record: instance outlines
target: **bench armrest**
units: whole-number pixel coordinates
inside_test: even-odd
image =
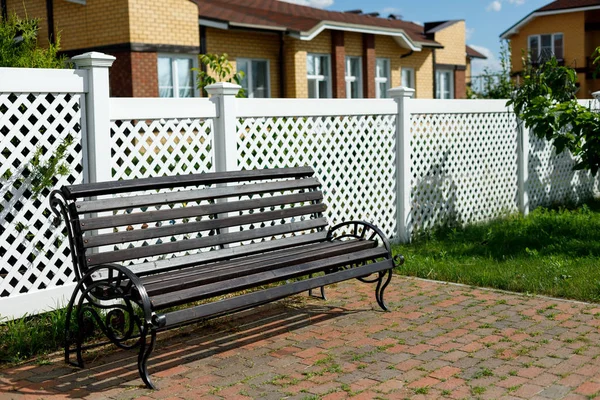
[[[116,287],[124,287],[124,295],[130,295],[137,291],[137,296],[136,301],[143,311],[146,325],[161,325],[153,313],[150,299],[144,286],[139,277],[127,267],[116,264],[103,264],[91,268],[84,274],[80,282],[91,282],[91,285],[99,280],[92,275],[101,272],[108,272],[100,280]]]
[[[327,240],[331,241],[335,239],[351,238],[381,241],[381,242],[388,252],[391,259],[392,255],[390,242],[380,228],[373,224],[365,221],[346,221],[338,224],[330,228],[327,235]],[[336,233],[340,233],[341,230],[341,235],[335,237]]]

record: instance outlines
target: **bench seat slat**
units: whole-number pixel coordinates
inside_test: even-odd
[[[197,269],[195,275],[189,275],[175,279],[170,279],[144,285],[150,297],[175,291],[228,280],[234,278],[276,269],[282,267],[306,263],[368,249],[376,247],[375,241],[366,241],[337,242],[334,247],[287,255],[283,252],[268,259],[246,260],[205,265]]]
[[[176,326],[210,317],[222,315],[226,313],[238,311],[250,308],[277,300],[312,289],[354,278],[363,277],[375,273],[391,269],[393,265],[391,260],[385,260],[360,267],[345,270],[283,285],[218,301],[172,312],[164,314],[166,323],[165,329]]]
[[[240,216],[222,218],[196,222],[191,222],[159,227],[105,234],[89,237],[84,240],[84,247],[86,248],[151,239],[189,233],[200,232],[245,225],[293,217],[298,217],[323,212],[326,208],[324,204],[316,204],[316,205],[297,207],[279,210],[253,213]]]
[[[230,257],[225,260],[211,262],[210,265],[219,265],[226,262],[229,265],[242,265],[246,263],[251,263],[269,260],[278,257],[282,257],[330,248],[338,246],[341,242],[333,241],[326,241],[312,244],[297,246],[281,249],[275,249],[271,251],[267,249],[257,254],[246,256],[230,258]],[[172,280],[196,275],[203,270],[208,263],[202,263],[201,265],[185,268],[175,271],[171,271],[167,273],[160,273],[143,277],[142,281],[145,287],[149,287],[158,282],[164,282]],[[352,240],[346,241],[351,242]]]
[[[192,174],[128,180],[102,182],[67,186],[62,189],[63,193],[68,200],[74,200],[80,198],[140,191],[189,186],[209,185],[267,179],[299,178],[313,176],[315,171],[310,167],[294,167],[296,168],[250,170],[210,173]]]
[[[163,260],[151,261],[129,266],[129,269],[141,277],[150,277],[157,276],[158,272],[165,272],[192,267],[199,264],[250,256],[267,251],[286,249],[297,246],[304,246],[322,242],[326,239],[327,231],[323,230],[318,232],[279,239],[221,249],[217,251],[210,251],[171,258]]]
[[[360,251],[301,264],[289,266],[240,277],[196,287],[170,292],[165,294],[152,297],[151,300],[154,309],[161,309],[167,307],[175,306],[254,287],[310,274],[322,271],[326,269],[341,266],[346,266],[358,262],[375,259],[387,255],[387,250],[383,247],[378,247],[372,249]]]
[[[114,227],[131,225],[176,219],[187,218],[246,210],[257,208],[283,205],[311,201],[321,201],[324,195],[319,191],[309,191],[311,192],[300,193],[256,199],[233,201],[213,204],[143,212],[128,214],[121,214],[112,216],[98,217],[81,220],[81,231],[88,231]]]
[[[176,203],[199,201],[265,193],[293,190],[316,188],[321,185],[316,178],[307,178],[305,179],[299,179],[278,181],[262,183],[254,183],[212,188],[207,188],[140,195],[87,201],[75,203],[78,214],[145,207]]]
[[[328,225],[325,218],[318,218],[304,221],[291,223],[256,229],[237,232],[227,233],[199,238],[139,247],[86,255],[89,266],[118,262],[149,257],[199,249],[208,247],[217,246],[243,241],[259,239],[272,236],[307,230],[323,228]]]

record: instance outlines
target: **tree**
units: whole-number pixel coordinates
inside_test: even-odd
[[[492,72],[489,68],[485,68],[482,75],[479,78],[483,80],[480,91],[471,91],[470,98],[493,99],[505,99],[510,98],[516,86],[510,76],[511,71],[510,52],[510,45],[505,41],[501,42],[500,57],[500,61],[501,71],[496,73]]]
[[[208,95],[204,88],[209,85],[218,82],[228,82],[240,85],[245,75],[243,71],[241,71],[234,73],[234,67],[228,59],[228,55],[225,53],[221,55],[215,54],[206,54],[200,55],[199,60],[204,66],[204,68],[194,68],[193,70],[197,71],[197,85],[204,96],[208,96]],[[236,97],[245,97],[245,90],[241,88]]]
[[[525,62],[523,81],[506,105],[512,106],[519,117],[532,132],[539,137],[552,141],[558,154],[566,149],[571,151],[577,162],[573,169],[580,170],[590,170],[594,176],[600,168],[600,115],[579,104],[576,97],[577,89],[577,75],[574,69],[559,65],[555,57],[537,67],[532,67],[530,62]]]

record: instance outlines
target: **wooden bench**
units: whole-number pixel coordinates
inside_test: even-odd
[[[94,326],[99,326],[110,342],[126,349],[139,347],[138,367],[141,378],[148,387],[153,388],[146,365],[159,331],[253,307],[305,291],[320,288],[324,298],[322,286],[354,278],[376,284],[375,300],[386,311],[383,295],[395,265],[388,240],[378,228],[367,222],[346,222],[327,229],[323,195],[310,167],[196,174],[66,186],[51,193],[51,208],[57,216],[56,225],[65,220],[77,283],[68,307],[65,343],[65,361],[70,363],[71,354],[75,353],[78,367],[83,367],[83,342]]]

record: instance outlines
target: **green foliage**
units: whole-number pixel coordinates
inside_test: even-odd
[[[553,58],[534,69],[529,63],[525,66],[523,82],[506,106],[512,105],[518,116],[531,131],[538,137],[552,140],[557,152],[560,153],[566,149],[571,151],[577,162],[573,169],[579,170],[584,169],[589,170],[595,175],[600,167],[600,139],[597,134],[600,130],[600,114],[593,112],[587,108],[578,104],[576,96],[577,90],[577,75],[574,69],[558,65],[557,59]]]
[[[194,68],[193,70],[197,72],[197,86],[202,92],[204,96],[208,95],[204,88],[209,85],[219,82],[225,82],[234,83],[240,85],[245,75],[243,71],[241,71],[234,73],[234,69],[226,53],[221,55],[215,54],[206,54],[198,56],[200,61],[206,68]],[[245,97],[245,90],[241,88],[236,97]]]
[[[510,52],[510,45],[505,41],[501,42],[500,59],[501,71],[498,73],[491,72],[488,68],[484,69],[484,74],[480,77],[483,79],[482,92],[467,92],[467,98],[497,99],[506,99],[511,98],[512,94],[515,89],[515,85],[510,76],[511,71]]]
[[[593,201],[576,209],[563,208],[553,209],[537,208],[527,217],[512,215],[486,223],[454,228],[446,227],[423,233],[410,244],[395,246],[394,251],[405,256],[407,262],[397,270],[403,274],[426,278],[527,293],[531,293],[596,302],[600,300],[600,276],[598,272],[598,258],[600,254],[600,201]]]
[[[38,147],[30,164],[32,183],[32,189],[33,197],[37,198],[44,189],[54,186],[56,177],[68,175],[70,171],[68,165],[64,160],[66,157],[68,148],[73,145],[73,138],[69,135],[57,148],[54,154],[49,157],[47,161],[42,161],[43,149]]]
[[[59,56],[58,52],[60,48],[60,37],[57,35],[56,44],[49,44],[47,48],[39,48],[37,37],[40,22],[36,19],[21,19],[14,14],[5,20],[1,20],[0,27],[0,67],[41,68],[63,68],[67,65],[65,56]]]

